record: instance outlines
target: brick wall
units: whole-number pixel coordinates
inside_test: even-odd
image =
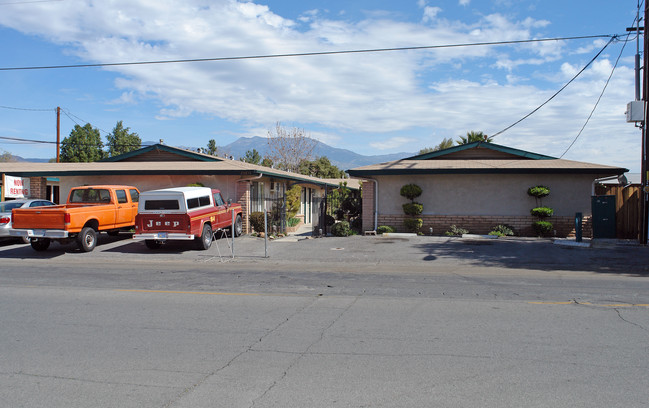
[[[245,181],[236,183],[235,202],[240,203],[242,207],[242,222],[243,232],[246,234],[250,233],[249,217],[250,199],[250,181]]]
[[[374,206],[375,200],[374,196],[375,190],[375,183],[371,181],[362,181],[362,229],[368,231],[374,229]]]
[[[46,178],[40,177],[30,177],[30,197],[28,198],[48,199],[47,194],[47,182]]]
[[[421,231],[425,234],[429,234],[430,228],[433,227],[433,235],[443,235],[453,225],[463,228],[474,234],[487,234],[494,226],[502,224],[512,227],[516,236],[536,236],[531,224],[538,218],[530,216],[455,216],[433,215],[422,215],[423,225]],[[554,216],[546,219],[552,223],[556,232],[556,237],[575,237],[575,217],[564,217]],[[397,232],[407,232],[403,224],[405,218],[411,218],[405,214],[391,215],[378,214],[378,225],[388,225],[396,228]],[[592,237],[592,219],[588,217],[582,221],[583,237]],[[365,208],[363,208],[363,222],[365,227]]]

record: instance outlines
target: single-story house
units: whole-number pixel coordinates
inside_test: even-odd
[[[553,225],[552,235],[563,237],[575,234],[577,212],[582,214],[583,236],[592,236],[591,191],[596,180],[621,175],[629,170],[622,168],[561,159],[485,142],[474,142],[438,151],[417,155],[400,160],[355,168],[347,171],[351,176],[363,179],[363,230],[371,230],[383,225],[391,226],[400,231],[405,231],[404,220],[410,216],[405,215],[402,205],[410,201],[400,195],[401,186],[412,183],[422,188],[422,194],[415,201],[423,204],[423,212],[419,217],[424,221],[420,232],[441,235],[453,225],[478,234],[486,234],[495,226],[502,224],[512,227],[517,235],[528,236],[536,235],[531,224],[538,219],[530,214],[530,210],[541,205],[553,208],[554,214],[548,219]],[[550,195],[539,200],[527,194],[528,188],[539,185],[549,187]]]
[[[122,184],[135,186],[142,191],[200,183],[205,186],[220,189],[224,198],[241,203],[244,211],[244,232],[250,232],[248,214],[258,211],[278,212],[277,208],[282,207],[286,191],[295,185],[302,186],[301,205],[297,217],[317,229],[323,201],[328,191],[339,188],[340,180],[329,180],[312,177],[182,149],[161,144],[156,144],[98,162],[84,163],[46,163],[14,162],[0,163],[3,184],[7,174],[12,179],[29,180],[31,197],[52,199],[56,202],[64,202],[71,188],[75,186],[94,184]],[[4,184],[2,198],[6,197]],[[350,184],[350,189],[359,189]]]

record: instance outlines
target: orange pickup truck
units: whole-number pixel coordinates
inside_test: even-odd
[[[66,204],[39,208],[14,209],[12,212],[13,228],[10,235],[30,239],[32,248],[37,251],[45,251],[49,246],[52,239],[64,243],[75,240],[82,251],[89,252],[95,248],[97,241],[97,234],[101,231],[106,231],[110,234],[116,234],[122,229],[130,229],[134,226],[139,198],[139,192],[137,188],[130,186],[106,185],[72,187]]]

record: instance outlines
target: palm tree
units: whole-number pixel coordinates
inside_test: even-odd
[[[460,139],[455,142],[459,145],[482,141],[483,142],[491,142],[493,138],[490,138],[481,131],[470,131],[466,133],[466,137],[460,136]]]

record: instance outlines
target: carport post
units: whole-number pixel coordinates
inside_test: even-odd
[[[265,254],[264,258],[268,258],[267,242],[268,240],[268,224],[266,206],[266,201],[264,198],[264,238]]]

